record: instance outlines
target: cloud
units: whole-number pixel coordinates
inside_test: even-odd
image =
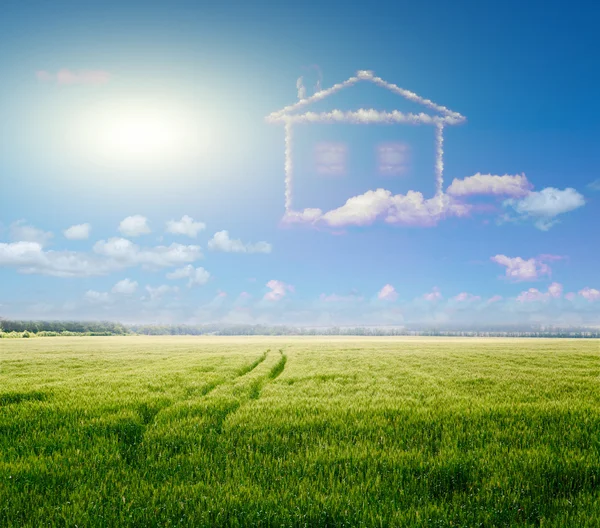
[[[424,294],[423,297],[426,301],[438,301],[442,299],[442,295],[438,287],[433,287],[432,292]]]
[[[378,145],[377,149],[378,169],[381,174],[388,175],[402,175],[407,173],[410,169],[410,144],[401,142],[391,142]]]
[[[39,242],[28,242],[0,243],[0,267],[15,267],[18,272],[26,274],[39,274],[60,277],[86,277],[103,275],[130,267],[141,266],[146,269],[153,269],[176,266],[202,259],[201,247],[197,246],[179,244],[142,248],[123,238],[112,238],[107,241],[101,239],[93,247],[93,253],[45,250]]]
[[[390,207],[391,192],[383,189],[378,189],[374,191],[368,191],[362,195],[356,196],[351,198],[346,201],[345,205],[337,209],[330,211],[321,217],[328,225],[336,227],[351,225],[368,225],[374,222],[377,217],[388,211]]]
[[[124,236],[135,237],[142,235],[152,233],[148,225],[148,221],[146,217],[139,215],[134,215],[126,218],[120,222],[118,229]]]
[[[587,186],[588,188],[594,191],[600,191],[600,178],[590,182]]]
[[[460,293],[451,299],[457,302],[473,302],[481,300],[481,297],[465,292],[461,292],[463,293]]]
[[[160,299],[164,296],[168,294],[173,294],[179,292],[179,288],[177,286],[161,285],[157,287],[153,287],[148,285],[145,288],[149,295],[151,300],[155,300]],[[145,300],[144,296],[141,300]]]
[[[294,287],[283,282],[278,280],[270,280],[266,285],[271,291],[265,294],[263,299],[270,301],[277,301],[285,297],[288,291],[294,292]]]
[[[539,290],[535,288],[531,288],[526,291],[522,292],[517,296],[516,301],[521,303],[530,302],[542,302],[547,301],[554,298],[555,299],[562,297],[563,287],[560,283],[553,282],[548,288],[548,291],[544,293]]]
[[[394,301],[399,297],[394,287],[390,284],[386,284],[378,293],[377,299],[390,301]]]
[[[53,233],[44,231],[29,225],[26,225],[24,220],[20,220],[13,223],[9,226],[10,238],[15,242],[34,242],[44,246],[54,237]]]
[[[306,95],[306,89],[303,83],[303,78],[301,75],[297,80],[296,85],[297,91],[297,95],[299,100],[305,99]]]
[[[476,173],[475,175],[467,177],[463,179],[454,179],[446,191],[449,194],[457,197],[461,196],[478,195],[507,195],[513,197],[524,197],[530,193],[532,186],[529,182],[524,174],[520,175],[502,175],[504,176]]]
[[[171,267],[185,263],[192,262],[202,258],[201,247],[194,245],[185,245],[174,243],[169,246],[158,246],[146,249],[141,248],[127,239],[121,238],[112,238],[107,241],[102,240],[97,242],[93,247],[93,251],[98,254],[110,258],[118,267],[129,267],[140,265],[149,268]]]
[[[88,239],[90,235],[91,227],[89,223],[74,225],[63,231],[65,238],[72,240],[81,240]]]
[[[505,255],[501,254],[491,257],[492,261],[506,267],[505,276],[509,281],[518,282],[532,280],[536,280],[543,275],[550,275],[551,271],[550,267],[542,261],[541,257],[535,258],[531,258],[526,260],[520,257],[516,257],[512,258]]]
[[[127,295],[131,295],[136,291],[138,287],[138,283],[136,281],[132,281],[127,278],[118,282],[114,285],[112,289],[112,293]]]
[[[109,263],[100,261],[84,254],[68,251],[44,251],[42,245],[37,242],[17,242],[15,243],[0,243],[0,266],[9,267],[15,267],[20,273],[29,274],[38,274],[62,277],[79,277],[105,274],[111,270]]]
[[[210,277],[210,273],[202,267],[195,268],[191,265],[187,265],[172,272],[167,274],[167,278],[173,280],[188,278],[189,280],[187,286],[191,287],[195,285],[203,285],[207,283]]]
[[[447,195],[439,194],[430,199],[424,199],[422,193],[409,190],[406,195],[393,195],[390,191],[380,188],[348,199],[344,205],[336,209],[324,213],[319,209],[307,209],[297,212],[289,211],[284,218],[285,223],[321,223],[331,227],[360,226],[370,225],[380,218],[389,224],[427,227],[436,225],[441,219],[454,216],[461,217],[468,215],[471,207],[458,201]]]
[[[583,297],[589,301],[593,301],[600,300],[600,291],[596,289],[587,287],[586,287],[579,291],[579,295]]]
[[[86,292],[84,297],[89,301],[93,303],[100,304],[106,304],[111,302],[112,300],[107,292],[101,292],[90,290]]]
[[[206,224],[202,222],[197,222],[185,214],[179,221],[171,220],[167,222],[167,232],[173,234],[184,235],[192,238],[196,238],[198,233],[206,228]]]
[[[546,231],[558,222],[557,216],[576,209],[585,205],[585,198],[573,188],[568,188],[561,190],[549,187],[537,192],[532,192],[520,200],[510,199],[503,202],[504,207],[511,208],[523,219],[530,218],[534,220],[534,225],[542,231]]]
[[[39,81],[46,82],[54,82],[59,85],[73,85],[77,84],[92,85],[100,85],[108,83],[111,77],[111,74],[102,70],[86,70],[74,71],[62,68],[55,75],[45,70],[39,70],[36,72],[36,76]]]
[[[336,142],[320,142],[315,147],[315,154],[316,172],[320,174],[335,175],[340,175],[345,173],[346,167],[347,147],[344,143]]]
[[[494,295],[486,301],[487,306],[488,305],[493,304],[502,300],[503,298],[502,296],[498,295]]]
[[[273,250],[271,244],[263,241],[253,244],[249,243],[245,244],[240,240],[230,239],[228,231],[224,230],[216,233],[208,243],[209,250],[236,253],[269,253]]]

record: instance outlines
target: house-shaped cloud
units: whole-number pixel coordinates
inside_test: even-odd
[[[357,71],[356,75],[341,83],[317,92],[312,95],[267,116],[266,121],[270,123],[283,123],[285,131],[285,219],[293,221],[305,221],[312,222],[324,216],[320,209],[293,210],[293,191],[294,165],[292,146],[293,128],[295,124],[319,123],[326,124],[343,123],[353,125],[378,124],[399,125],[429,125],[433,127],[435,147],[434,173],[436,193],[432,199],[443,209],[443,137],[444,126],[461,124],[467,119],[459,113],[421,97],[414,93],[387,82],[370,71]],[[337,92],[361,82],[372,83],[400,96],[406,100],[421,106],[424,111],[417,113],[409,113],[396,110],[388,111],[360,108],[351,111],[333,110],[325,112],[310,112],[307,107],[324,99]],[[335,159],[336,151],[332,149],[332,154]],[[372,192],[388,192],[381,189]],[[331,165],[334,171],[338,165]]]

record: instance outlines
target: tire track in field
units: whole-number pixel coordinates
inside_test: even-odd
[[[234,378],[211,382],[200,388],[194,397],[189,396],[163,406],[149,405],[146,401],[137,406],[136,411],[141,419],[141,423],[132,420],[118,424],[114,427],[108,429],[108,433],[115,433],[117,437],[121,454],[127,463],[132,464],[139,460],[139,447],[147,441],[147,431],[157,425],[157,416],[177,404],[183,404],[191,401],[198,402],[206,398],[219,387],[229,384],[235,385],[236,381],[248,375],[267,359],[270,349],[268,349],[253,362],[238,369]]]

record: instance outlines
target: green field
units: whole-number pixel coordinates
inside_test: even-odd
[[[105,338],[0,339],[0,527],[108,527],[183,526],[187,527],[464,526],[600,527],[600,340],[413,338],[322,338],[111,337]]]

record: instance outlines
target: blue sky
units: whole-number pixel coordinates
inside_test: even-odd
[[[25,318],[116,319],[126,322],[217,322],[311,324],[502,324],[519,322],[600,325],[600,289],[598,236],[600,188],[600,103],[597,97],[600,40],[596,30],[599,14],[585,4],[503,2],[495,5],[479,2],[359,3],[309,2],[296,3],[104,2],[95,6],[74,2],[7,2],[0,20],[0,65],[4,73],[0,99],[0,316]],[[371,82],[377,77],[466,117],[443,127],[443,195],[435,196],[435,123],[293,123],[292,144],[293,196],[286,214],[285,124],[268,122],[266,116],[358,76],[356,83],[299,108],[291,113],[370,110],[444,117],[442,113]],[[292,216],[289,212],[321,208],[321,212]]]

